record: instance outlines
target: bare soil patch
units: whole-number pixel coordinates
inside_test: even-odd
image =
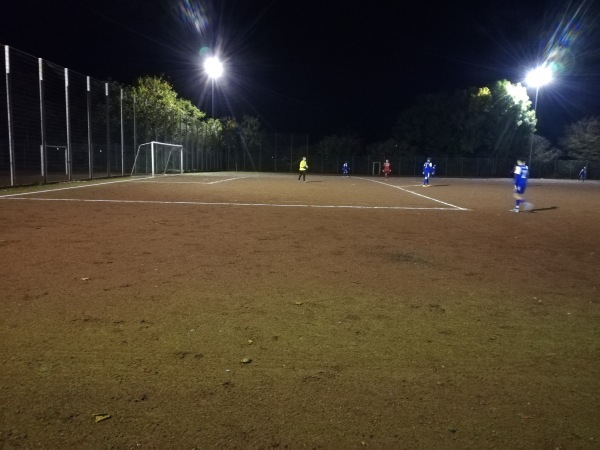
[[[293,176],[255,176],[227,182],[231,173],[58,190],[0,199],[0,259],[2,266],[0,313],[0,444],[5,448],[477,448],[598,448],[600,437],[599,271],[600,184],[533,180],[528,191],[535,208],[532,213],[512,214],[511,181],[435,179],[433,187],[425,189],[412,179],[366,179],[308,176],[305,184]],[[1,195],[21,193],[6,189]]]

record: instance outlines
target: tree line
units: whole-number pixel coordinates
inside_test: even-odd
[[[526,157],[531,149],[534,161],[548,161],[560,159],[600,160],[600,117],[590,116],[566,126],[557,144],[536,133],[537,119],[525,87],[505,80],[500,80],[489,86],[460,89],[453,92],[442,92],[420,96],[410,107],[399,112],[396,123],[387,139],[374,143],[367,143],[357,134],[333,134],[323,137],[316,143],[311,145],[311,153],[326,159],[342,159],[368,155],[381,160],[404,156],[425,155],[502,158]],[[201,133],[222,149],[232,154],[239,154],[240,149],[257,147],[265,131],[258,118],[246,115],[239,121],[234,117],[210,118],[188,100],[179,97],[169,82],[162,77],[146,76],[138,78],[129,89],[126,109],[129,115],[135,115],[138,133],[142,139],[181,143],[185,145],[191,136]]]

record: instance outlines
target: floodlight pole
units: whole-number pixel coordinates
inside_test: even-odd
[[[550,68],[545,64],[541,65],[529,72],[526,80],[528,85],[536,89],[534,105],[533,109],[536,115],[536,125],[537,123],[537,106],[539,90],[540,87],[550,82],[552,78],[552,72]],[[530,151],[528,164],[530,174],[531,172],[531,167],[533,151],[533,145],[535,130],[535,126],[532,130],[530,145]]]
[[[214,97],[215,79],[221,76],[223,72],[223,67],[221,63],[217,57],[212,57],[205,60],[204,64],[204,68],[207,74],[211,81],[211,106],[212,114],[213,120],[215,116],[214,109]]]
[[[528,164],[529,172],[531,173],[532,160],[533,148],[535,129],[534,127],[532,130],[530,142],[530,150]],[[536,90],[534,104],[534,111],[536,115],[536,124],[537,122],[537,104],[538,100],[539,86],[536,86]]]
[[[211,106],[212,110],[211,115],[214,120],[214,77],[211,77]]]

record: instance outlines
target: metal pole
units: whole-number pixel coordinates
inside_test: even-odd
[[[10,171],[11,186],[15,186],[15,167],[14,144],[14,134],[12,117],[11,96],[11,88],[10,65],[10,48],[6,44],[5,49],[6,94],[7,117],[8,123],[8,143],[9,149]]]
[[[66,156],[67,158],[67,172],[68,180],[72,182],[72,160],[71,137],[70,116],[69,93],[69,84],[68,69],[66,68],[64,69],[65,91],[66,119],[67,146]]]
[[[47,183],[47,156],[46,145],[45,122],[44,92],[43,67],[43,60],[40,58],[38,58],[39,80],[39,91],[40,113],[41,139],[41,170],[44,183]]]
[[[87,87],[87,116],[88,138],[88,162],[89,178],[92,179],[93,177],[93,170],[94,170],[92,146],[92,135],[91,100],[91,84],[89,75],[86,77]]]
[[[531,135],[530,144],[530,150],[528,163],[529,173],[531,174],[532,161],[533,145],[534,140],[535,128],[532,131]],[[534,105],[534,111],[536,115],[536,125],[537,123],[537,104],[538,100],[539,86],[536,86],[536,91]]]
[[[133,138],[134,144],[133,149],[135,154],[137,148],[137,117],[136,119],[137,111],[137,99],[135,91],[133,91]]]
[[[121,174],[123,177],[124,173],[124,127],[123,110],[123,106],[124,96],[123,89],[120,89],[120,116],[121,146]]]
[[[110,130],[110,116],[109,93],[109,84],[105,82],[105,86],[106,120],[106,147],[107,169],[107,176],[110,177],[111,175],[111,153]]]

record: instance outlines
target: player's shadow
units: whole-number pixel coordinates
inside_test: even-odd
[[[531,212],[546,211],[551,210],[555,210],[559,208],[556,206],[550,206],[552,207],[538,208],[534,208],[529,211]]]

